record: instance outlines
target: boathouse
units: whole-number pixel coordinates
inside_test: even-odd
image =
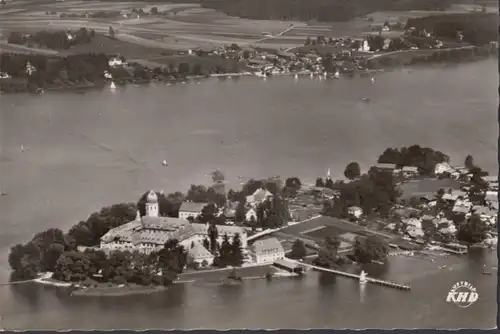
[[[277,268],[285,270],[292,273],[301,274],[303,269],[301,266],[295,263],[288,261],[284,259],[278,259],[272,264]]]

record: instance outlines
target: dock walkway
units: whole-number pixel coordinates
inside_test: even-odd
[[[324,268],[292,260],[288,259],[286,260],[291,261],[298,264],[321,271],[333,273],[342,276],[359,280],[361,275],[358,275],[337,270]],[[366,277],[368,283],[371,283],[389,287],[404,290],[409,292],[412,288],[408,285],[377,279],[369,277]]]

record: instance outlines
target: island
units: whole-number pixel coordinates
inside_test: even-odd
[[[71,286],[72,293],[79,295],[119,295],[162,291],[173,283],[202,281],[231,286],[240,284],[244,279],[300,276],[307,263],[322,268],[345,270],[357,264],[372,263],[383,264],[391,252],[412,251],[423,255],[438,251],[456,255],[465,254],[470,247],[492,247],[497,244],[498,177],[490,175],[474,164],[472,155],[465,157],[464,166],[451,166],[448,155],[433,149],[415,145],[398,149],[389,148],[381,154],[376,164],[363,174],[357,162],[349,162],[344,172],[345,180],[332,181],[329,170],[325,179],[317,177],[316,184],[306,186],[298,177],[288,177],[283,184],[280,178],[250,179],[238,190],[226,189],[222,171],[212,172],[212,186],[191,185],[186,194],[178,191],[167,194],[161,191],[147,191],[134,203],[123,203],[105,207],[75,225],[67,232],[54,228],[36,234],[30,242],[13,246],[8,257],[13,281],[36,281],[47,284]]]

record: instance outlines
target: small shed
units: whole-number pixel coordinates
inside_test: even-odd
[[[302,273],[303,268],[297,264],[283,259],[277,259],[273,264],[274,266],[278,268],[283,269],[292,273],[296,273],[298,274]]]

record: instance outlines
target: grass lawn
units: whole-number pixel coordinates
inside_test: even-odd
[[[291,226],[280,231],[281,232],[290,235],[299,235],[304,232],[321,226],[330,227],[339,231],[341,233],[359,231],[363,228],[352,224],[346,223],[336,218],[325,216],[321,216],[317,218],[297,225]],[[314,231],[310,233],[319,233],[324,229],[321,230]],[[309,232],[306,236],[310,236]]]
[[[232,270],[231,268],[227,268],[227,269],[215,271],[204,271],[202,270],[185,273],[179,275],[179,280],[185,281],[186,280],[192,280],[215,281],[219,281],[228,277]],[[235,268],[237,275],[243,278],[246,277],[261,277],[265,276],[269,271],[273,272],[276,270],[270,265],[266,265],[253,267]]]
[[[441,179],[425,178],[423,179],[417,180],[405,183],[400,186],[400,188],[403,192],[401,199],[408,199],[412,197],[419,196],[423,196],[429,194],[436,194],[440,188],[446,189],[450,188],[455,189],[460,189],[460,184],[458,181],[450,179]]]
[[[147,47],[137,44],[123,41],[98,34],[92,39],[90,43],[84,44],[79,44],[66,51],[71,54],[86,53],[104,53],[110,55],[119,55],[123,56],[127,59],[139,58],[144,59],[152,57],[158,57],[164,55],[168,50],[157,48]]]

